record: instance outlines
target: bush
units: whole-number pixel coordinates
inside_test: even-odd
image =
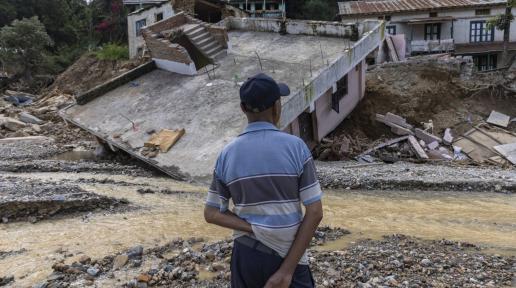
[[[100,60],[110,60],[112,61],[129,59],[129,51],[127,46],[120,45],[113,43],[104,46],[98,51],[95,53],[96,57]]]

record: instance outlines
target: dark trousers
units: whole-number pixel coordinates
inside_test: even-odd
[[[262,246],[260,250],[241,243],[236,240],[234,244],[232,252],[231,265],[231,288],[263,288],[268,280],[279,268],[283,260],[277,253],[273,252],[268,253],[263,247],[264,245],[256,241]],[[314,281],[308,265],[297,265],[290,287],[293,288],[310,288],[315,287]]]

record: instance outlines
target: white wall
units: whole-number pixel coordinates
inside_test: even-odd
[[[136,22],[141,20],[146,19],[146,25],[148,26],[156,22],[156,15],[163,12],[163,20],[171,17],[175,14],[171,4],[168,2],[161,5],[146,9],[147,8],[141,9],[129,14],[127,18],[128,26],[128,42],[130,58],[133,58],[137,56],[138,50],[140,48],[144,48],[145,42],[142,36],[136,36]]]

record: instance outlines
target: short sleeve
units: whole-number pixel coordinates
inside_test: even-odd
[[[308,158],[306,158],[303,163],[303,168],[301,173],[299,177],[299,187],[300,199],[302,203],[306,206],[321,200],[322,196],[322,191],[316,173],[316,169],[314,161],[307,148],[305,149],[309,152],[304,156]]]
[[[231,196],[227,187],[219,178],[214,171],[212,182],[209,189],[206,201],[206,205],[217,208],[222,212],[228,211],[229,200]]]

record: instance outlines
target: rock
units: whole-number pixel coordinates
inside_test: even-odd
[[[0,116],[0,127],[3,127],[11,131],[15,132],[26,127],[27,126],[25,123],[13,118],[8,117],[4,117]]]
[[[148,283],[150,281],[152,277],[150,275],[146,274],[141,274],[137,277],[137,281],[139,282],[143,282]]]
[[[140,258],[142,256],[143,252],[143,246],[139,245],[132,248],[127,252],[127,257],[128,255],[129,259]]]
[[[438,148],[439,147],[439,143],[436,141],[429,143],[427,146],[428,149],[434,150]]]
[[[211,265],[213,271],[216,272],[224,270],[225,267],[224,264],[220,263],[221,262],[216,262]]]
[[[8,276],[4,277],[0,277],[0,286],[3,286],[9,284],[9,283],[14,281],[14,276]]]
[[[87,264],[91,262],[91,258],[86,255],[83,255],[78,259],[79,263],[83,264]]]
[[[21,112],[18,117],[20,121],[30,124],[35,124],[40,125],[44,123],[44,121],[26,112]]]
[[[47,288],[48,286],[46,282],[44,283],[40,283],[33,286],[32,288]]]
[[[208,251],[205,255],[206,259],[210,261],[213,261],[214,260],[216,255],[215,254],[213,251]]]
[[[119,255],[115,257],[113,261],[113,269],[115,270],[120,268],[124,266],[128,261],[129,257],[126,255]]]
[[[2,217],[2,223],[8,223],[8,221],[9,221],[7,217]]]
[[[91,267],[87,269],[87,273],[90,275],[95,277],[96,276],[97,276],[100,271],[99,269],[94,267]]]
[[[424,267],[428,267],[432,265],[432,261],[426,258],[422,260],[421,260],[420,264]]]

